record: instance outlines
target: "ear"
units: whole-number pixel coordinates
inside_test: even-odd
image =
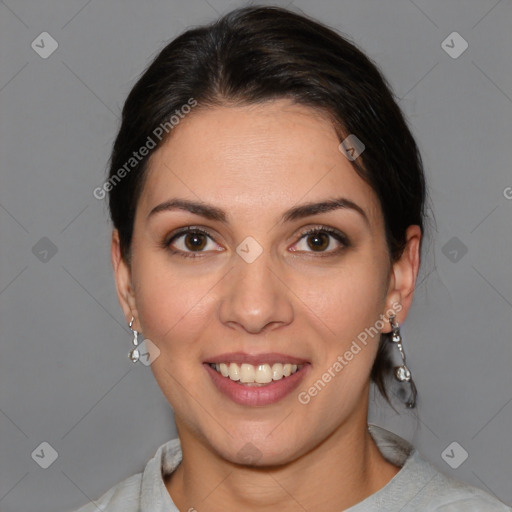
[[[411,306],[420,263],[420,243],[422,235],[421,228],[416,225],[410,225],[406,231],[406,245],[400,258],[392,266],[389,287],[386,299],[387,312],[385,316],[389,317],[389,313],[393,312],[396,316],[396,320],[400,325],[405,319]],[[391,327],[389,321],[382,332],[391,332]]]
[[[137,312],[134,292],[131,279],[131,270],[129,265],[122,257],[118,230],[114,229],[112,233],[111,252],[111,257],[116,285],[118,299],[128,324],[133,316],[137,321]],[[135,322],[134,329],[138,329]]]

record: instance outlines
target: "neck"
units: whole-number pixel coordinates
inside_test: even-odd
[[[395,476],[399,469],[384,459],[368,431],[365,417],[363,422],[358,422],[357,426],[343,425],[319,445],[292,462],[276,467],[248,467],[237,465],[223,459],[190,435],[180,433],[183,455],[183,461],[165,482],[168,491],[179,510],[193,511],[197,510],[213,512],[229,510],[270,511],[322,510],[326,512],[344,510],[358,503],[382,488]]]

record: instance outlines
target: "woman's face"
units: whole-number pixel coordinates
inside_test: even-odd
[[[382,316],[395,311],[400,322],[408,310],[417,269],[413,250],[392,267],[385,239],[383,215],[375,193],[354,171],[348,158],[338,149],[339,142],[330,122],[306,107],[280,100],[254,106],[222,107],[195,111],[175,128],[170,139],[151,156],[147,179],[137,207],[133,234],[131,267],[122,262],[114,233],[113,256],[120,299],[128,319],[135,315],[135,327],[161,351],[151,366],[158,383],[173,408],[181,438],[194,438],[225,459],[240,463],[251,459],[260,465],[287,462],[314,448],[344,425],[366,422],[369,376],[380,339],[375,331],[390,331]],[[290,370],[290,365],[297,365],[299,371],[287,377],[279,377]],[[172,206],[174,201],[182,201],[182,207]],[[324,205],[337,200],[338,207]],[[210,364],[219,363],[219,372]],[[191,233],[179,233],[189,227]]]

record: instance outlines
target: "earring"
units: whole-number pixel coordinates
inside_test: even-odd
[[[139,355],[138,344],[138,331],[134,330],[132,327],[134,320],[134,319],[133,315],[129,324],[129,328],[132,330],[133,336],[133,343],[134,347],[129,353],[129,357],[133,363],[136,363],[139,359],[140,353]]]
[[[398,322],[395,321],[395,315],[389,316],[389,321],[392,328],[391,341],[396,344],[401,356],[403,364],[394,368],[394,374],[396,379],[401,382],[410,382],[412,394],[410,399],[406,404],[408,408],[415,408],[417,391],[409,369],[406,365],[406,359],[402,344],[402,339]]]

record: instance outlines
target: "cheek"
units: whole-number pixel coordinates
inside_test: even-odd
[[[180,350],[187,350],[193,342],[205,328],[204,324],[206,317],[205,310],[208,306],[209,299],[208,292],[212,287],[212,278],[196,276],[192,278],[187,274],[181,274],[163,261],[165,258],[142,254],[134,262],[133,276],[137,303],[137,309],[144,335],[154,341],[159,347],[161,351]],[[174,342],[179,339],[179,343]]]
[[[387,286],[387,277],[384,270],[378,263],[363,255],[355,255],[341,264],[337,269],[326,276],[313,280],[308,276],[298,277],[295,285],[299,295],[311,310],[315,314],[325,323],[332,335],[344,340],[358,335],[361,331],[374,325],[385,305]]]
[[[184,390],[193,390],[192,395],[201,396],[200,382],[198,382],[198,363],[201,359],[201,341],[208,330],[208,323],[211,317],[209,302],[210,297],[208,292],[212,287],[211,279],[191,279],[173,271],[172,273],[162,264],[148,258],[134,278],[136,285],[137,308],[144,338],[153,341],[160,351],[158,356],[150,366],[160,388],[175,410],[185,416],[190,404],[190,393]]]
[[[351,397],[358,397],[361,391],[367,383],[380,341],[380,332],[384,326],[380,315],[384,313],[387,282],[385,270],[369,257],[360,255],[346,261],[331,277],[317,280],[315,287],[308,286],[308,279],[303,278],[295,284],[302,289],[301,295],[310,309],[304,307],[304,312],[309,318],[308,322],[321,326],[317,331],[316,353],[317,361],[314,372],[308,384],[315,387],[303,390],[310,396],[316,396],[324,387],[329,389],[317,403],[334,401],[340,409],[353,406]]]

